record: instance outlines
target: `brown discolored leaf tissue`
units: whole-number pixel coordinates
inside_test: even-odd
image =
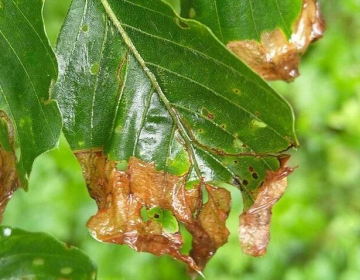
[[[89,220],[88,226],[93,236],[101,241],[127,245],[137,251],[148,252],[158,256],[166,254],[187,264],[191,271],[200,272],[218,248],[226,242],[229,233],[224,224],[230,210],[230,195],[227,190],[205,185],[209,200],[203,204],[202,197],[201,184],[189,189],[185,188],[186,176],[179,176],[171,175],[162,171],[157,171],[152,163],[147,163],[133,157],[129,161],[126,171],[116,169],[116,162],[108,160],[101,152],[79,152],[77,157],[82,166],[84,174],[90,194],[96,201],[99,209],[98,213]],[[177,223],[182,223],[193,236],[193,248],[189,255],[182,254],[183,239],[180,231],[169,232],[164,224],[155,219],[159,214],[154,214],[150,217],[144,217],[144,211],[148,213],[152,209],[161,209],[165,211],[170,211],[175,218]]]
[[[12,147],[13,143],[14,133],[9,120],[4,113],[0,110],[0,120],[2,128],[0,128],[4,135],[1,135],[0,148],[0,222],[1,224],[3,214],[7,205],[13,194],[17,189],[20,185],[20,179],[19,179],[16,167],[17,162],[15,154]]]
[[[281,167],[276,172],[268,171],[265,179],[256,197],[254,204],[242,214],[240,216],[239,221],[240,225],[239,230],[239,238],[242,249],[246,254],[253,256],[261,256],[266,253],[266,249],[270,239],[270,227],[272,212],[272,208],[277,201],[281,198],[287,186],[287,176],[293,172],[293,169],[285,166],[286,163],[289,158],[285,157],[281,159]]]
[[[293,26],[293,31],[291,36],[288,40],[282,31],[278,29],[268,32],[264,32],[261,36],[261,43],[254,40],[234,41],[227,44],[228,48],[232,51],[250,66],[250,67],[267,80],[280,80],[291,81],[299,75],[298,67],[301,57],[307,49],[310,43],[322,37],[325,29],[324,21],[320,12],[319,4],[317,0],[303,0],[303,7],[299,17]]]

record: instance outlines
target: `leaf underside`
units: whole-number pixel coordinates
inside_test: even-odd
[[[218,248],[226,242],[228,234],[225,223],[230,207],[230,197],[228,191],[215,187],[220,183],[226,182],[236,187],[242,192],[246,209],[252,205],[268,170],[277,171],[280,167],[281,152],[297,145],[293,127],[293,114],[290,106],[260,78],[234,56],[199,22],[178,18],[168,5],[160,1],[140,0],[75,0],[72,4],[60,35],[56,50],[59,66],[59,78],[52,90],[58,101],[64,117],[64,133],[81,164],[91,196],[96,200],[100,211],[89,221],[88,226],[95,237],[103,241],[126,244],[138,251],[147,251],[157,255],[167,254],[186,263],[192,270],[200,271]],[[182,223],[193,236],[193,249],[188,256],[180,252],[183,242],[177,223]]]
[[[13,192],[21,185],[26,189],[28,179],[34,159],[42,153],[56,146],[61,130],[61,116],[56,102],[52,101],[49,95],[49,88],[52,80],[57,78],[57,66],[56,59],[44,31],[41,11],[43,2],[35,0],[0,1],[0,222],[2,213]]]
[[[69,247],[65,244],[58,241],[49,235],[42,233],[32,233],[17,229],[1,226],[0,231],[0,279],[74,279],[85,280],[96,279],[96,267],[86,255],[78,249]]]

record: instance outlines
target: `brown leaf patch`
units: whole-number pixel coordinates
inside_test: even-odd
[[[87,225],[95,238],[101,241],[127,245],[137,251],[149,252],[158,256],[166,254],[187,264],[191,271],[200,272],[218,248],[226,242],[229,233],[225,226],[226,219],[230,210],[230,195],[225,189],[217,188],[208,185],[204,186],[208,193],[208,201],[203,205],[201,184],[191,189],[186,189],[185,185],[187,176],[175,176],[162,171],[157,171],[154,164],[144,162],[134,157],[130,158],[127,170],[122,172],[116,168],[116,162],[108,160],[101,152],[82,152],[75,154],[82,166],[85,179],[91,196],[96,200],[99,210],[97,214],[90,219]],[[171,212],[177,223],[182,223],[193,236],[193,248],[190,255],[185,255],[180,252],[183,245],[183,239],[179,230],[170,233],[161,223],[152,218],[146,219],[142,216],[142,211],[151,209],[155,207]]]
[[[226,223],[231,207],[231,197],[229,192],[222,188],[216,188],[206,185],[206,189],[208,193],[208,201],[203,206],[195,224],[196,225],[195,230],[192,230],[193,236],[193,248],[191,252],[191,255],[202,270],[206,264],[215,253],[217,249],[226,243],[228,238],[229,232],[226,227]],[[191,225],[187,228],[192,229]]]
[[[268,171],[266,177],[253,205],[242,214],[240,216],[239,220],[240,224],[239,231],[239,238],[242,249],[245,253],[254,256],[261,256],[266,253],[266,249],[270,239],[270,225],[273,205],[281,198],[287,186],[287,176],[293,172],[293,169],[285,166],[286,163],[289,158],[285,158],[281,159],[281,167],[276,172]]]
[[[4,211],[7,205],[13,194],[20,185],[20,181],[18,175],[16,167],[16,158],[15,153],[11,150],[9,151],[4,148],[0,146],[0,223],[1,223]],[[9,141],[11,145],[13,142],[13,133],[12,126],[8,125],[9,137]],[[0,112],[0,121],[9,124],[8,119],[4,116],[2,112]]]
[[[325,29],[324,21],[321,15],[318,2],[317,0],[303,0],[303,9],[298,19],[293,26],[293,33],[288,41],[282,31],[278,29],[270,32],[264,32],[261,36],[261,44],[254,40],[234,41],[227,44],[227,47],[243,60],[254,70],[264,78],[268,80],[280,80],[291,81],[299,75],[298,68],[301,55],[305,53],[310,43],[322,37]]]

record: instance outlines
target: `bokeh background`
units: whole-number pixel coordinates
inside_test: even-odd
[[[301,146],[293,155],[290,165],[299,166],[295,173],[289,177],[289,187],[284,196],[274,208],[270,243],[266,256],[257,259],[244,255],[240,250],[237,237],[238,216],[242,207],[240,195],[234,191],[234,205],[227,225],[232,233],[227,244],[221,248],[208,265],[204,273],[208,280],[266,280],[270,279],[303,280],[355,280],[360,279],[360,0],[321,0],[327,27],[325,37],[310,48],[300,65],[301,76],[291,84],[277,82],[272,84],[292,105],[296,114],[296,128]],[[64,138],[62,137],[59,148],[41,156],[36,160],[30,182],[29,193],[20,190],[14,195],[5,214],[4,224],[32,231],[45,231],[65,242],[83,249],[97,263],[99,270],[98,280],[167,280],[188,279],[185,266],[167,257],[158,258],[146,253],[137,253],[124,246],[98,243],[90,236],[85,226],[87,219],[96,212],[96,204],[88,196],[79,165],[73,156]],[[53,46],[71,0],[46,0],[44,12],[47,32]]]

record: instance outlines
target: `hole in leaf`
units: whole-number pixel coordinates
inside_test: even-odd
[[[185,29],[190,29],[190,27],[187,23],[176,17],[174,20],[175,22],[180,28]]]
[[[83,25],[81,29],[83,32],[88,32],[89,28],[88,25]]]
[[[128,167],[128,162],[125,160],[121,160],[123,161],[119,161],[117,164],[117,169],[121,171],[126,171]]]
[[[249,170],[250,172],[254,172],[254,168],[251,166],[250,165]]]
[[[192,236],[183,224],[180,224],[180,231],[181,235],[183,238],[185,242],[184,241],[182,248],[181,246],[180,252],[183,254],[189,255],[192,248]]]
[[[94,75],[98,74],[100,70],[100,66],[99,63],[93,63],[91,66],[90,71],[92,75]]]
[[[205,189],[207,188],[203,188],[202,192],[202,196],[203,204],[207,203],[209,199],[209,195],[207,190]]]
[[[252,176],[254,179],[258,179],[258,174],[257,173],[253,173]]]
[[[224,125],[223,123],[221,126],[222,129],[225,129],[226,127],[225,123]]]
[[[148,216],[153,219],[157,222],[162,225],[164,231],[170,233],[175,233],[179,231],[179,226],[178,222],[176,218],[170,210],[164,210],[159,207],[154,207],[147,211]]]
[[[149,218],[147,211],[147,209],[145,206],[141,208],[140,214],[143,221],[146,222],[150,219]]]
[[[248,185],[248,181],[247,180],[243,180],[243,182],[242,182],[245,186]]]
[[[213,120],[214,118],[214,114],[210,113],[206,116],[210,119]]]

